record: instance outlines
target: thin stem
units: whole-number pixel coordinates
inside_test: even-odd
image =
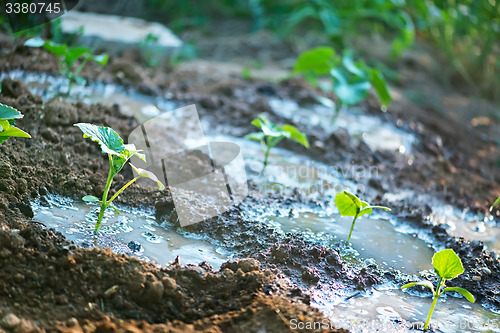
[[[266,145],[267,146],[265,154],[264,162],[262,172],[266,169],[268,162],[269,155],[271,147],[270,142],[269,143],[270,138],[267,138]]]
[[[104,214],[104,212],[107,206],[107,198],[113,177],[113,171],[112,158],[110,154],[108,154],[109,161],[110,163],[110,167],[106,184],[105,188],[101,202],[101,207],[97,222],[95,228],[94,233],[97,233],[100,227]]]
[[[432,304],[424,326],[424,330],[425,332],[428,328],[432,314],[433,312],[438,299],[441,294],[440,295],[440,290],[444,279],[440,277],[437,288],[435,292]]]
[[[137,179],[141,178],[140,176],[131,180],[126,184],[112,196],[110,200],[106,202],[106,207],[109,206],[116,197],[129,186],[134,183]]]
[[[335,104],[334,114],[331,119],[330,121],[330,125],[333,125],[336,121],[339,115],[342,108],[342,103],[340,101],[336,101],[338,102]]]
[[[90,59],[90,58],[88,55],[77,68],[77,69],[74,74],[75,77],[78,77],[81,72],[82,71],[84,67]]]
[[[355,223],[358,217],[359,211],[355,216],[353,220],[349,234],[348,239],[347,241],[350,242],[351,234],[352,234]]]

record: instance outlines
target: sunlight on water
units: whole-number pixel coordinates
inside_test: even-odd
[[[304,124],[310,126],[318,126],[323,127],[326,131],[331,132],[338,128],[345,128],[350,135],[357,141],[363,139],[372,150],[385,150],[396,151],[407,154],[411,153],[413,145],[417,140],[414,134],[402,130],[388,123],[377,117],[365,114],[353,108],[340,112],[334,123],[332,120],[334,111],[320,104],[314,104],[303,107],[293,100],[281,100],[276,98],[268,100],[274,112],[288,119],[292,119],[297,123]]]
[[[156,262],[163,265],[167,265],[179,256],[182,264],[192,264],[196,265],[203,261],[208,261],[216,270],[227,258],[227,254],[194,234],[179,234],[172,226],[161,226],[156,223],[153,216],[137,211],[122,211],[119,216],[111,209],[106,210],[101,228],[97,236],[93,232],[97,220],[98,206],[54,196],[47,196],[47,203],[43,205],[39,203],[33,205],[35,213],[34,219],[43,223],[48,227],[60,232],[68,239],[83,247],[107,247],[118,253],[125,253],[137,256],[145,260]]]
[[[379,264],[386,267],[394,267],[406,273],[413,273],[432,268],[430,263],[434,251],[430,245],[416,235],[398,227],[395,222],[382,217],[362,216],[356,222],[351,239],[352,247],[365,259],[372,258]],[[270,223],[284,232],[299,232],[307,234],[318,241],[330,238],[334,242],[347,239],[353,218],[341,217],[337,214],[328,215],[324,216],[308,212],[301,212],[288,216],[264,216]]]

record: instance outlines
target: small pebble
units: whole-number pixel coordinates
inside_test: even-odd
[[[0,320],[0,326],[1,326],[7,329],[12,329],[17,326],[21,323],[21,320],[15,315],[11,313],[6,315]]]
[[[486,274],[488,274],[488,275],[492,273],[490,269],[486,267],[482,267],[482,271]]]

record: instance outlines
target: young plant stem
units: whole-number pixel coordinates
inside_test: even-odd
[[[269,155],[271,148],[270,142],[270,138],[268,137],[266,141],[266,147],[265,157],[264,159],[262,173],[263,173],[267,166],[268,162]]]
[[[129,186],[133,184],[136,180],[140,178],[140,176],[136,177],[131,180],[126,184],[112,196],[110,200],[107,202],[106,207],[109,206],[116,197]]]
[[[428,330],[428,328],[432,314],[433,312],[438,299],[441,294],[440,292],[443,282],[444,284],[444,279],[442,278],[440,278],[438,284],[437,288],[436,288],[434,296],[429,313],[426,320],[424,327],[424,331]]]
[[[350,242],[351,235],[353,231],[354,226],[359,214],[359,211],[355,216],[353,220],[349,234],[348,239],[347,241]]]
[[[335,105],[334,114],[331,119],[330,121],[330,125],[334,125],[340,113],[343,104],[339,101],[337,101],[337,103]]]
[[[108,186],[106,191],[105,189],[105,198],[103,195],[103,199],[101,204],[101,208],[96,226],[94,232],[97,233],[100,227],[104,213],[105,209],[113,202],[113,200],[117,198],[119,194],[125,190],[128,187],[134,183],[137,179],[142,178],[139,176],[137,177],[132,179],[113,195],[110,199],[106,201],[109,188]],[[110,182],[109,185],[111,184]]]
[[[97,233],[100,227],[104,214],[104,212],[107,206],[107,198],[113,177],[113,172],[112,157],[109,153],[108,156],[110,164],[110,167],[106,184],[101,203],[101,207],[98,218],[95,228],[94,233]]]

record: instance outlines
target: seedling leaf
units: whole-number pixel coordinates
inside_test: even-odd
[[[119,155],[125,150],[125,146],[121,138],[112,128],[93,125],[94,124],[83,123],[80,123],[73,125],[79,128],[84,134],[84,138],[89,138],[93,141],[99,143],[100,146],[103,153],[114,155]]]
[[[374,69],[370,69],[369,73],[370,81],[383,107],[387,107],[392,100],[392,97],[389,90],[387,83],[384,78],[382,74],[379,70]]]
[[[337,193],[335,197],[335,204],[339,210],[341,216],[356,216],[361,205],[360,201],[356,196],[354,200],[348,191],[342,191],[344,192]]]
[[[334,68],[329,72],[333,78],[333,88],[335,93],[342,102],[343,104],[350,105],[354,105],[362,101],[366,97],[371,86],[371,84],[363,78],[359,77],[349,82],[346,75],[343,71],[339,69]]]
[[[294,66],[294,72],[304,74],[308,74],[313,73],[317,75],[323,75],[328,74],[330,70],[334,64],[335,60],[335,52],[333,48],[329,47],[317,47],[310,50],[304,52],[300,54]]]
[[[490,211],[492,211],[494,207],[500,203],[500,195],[492,205],[490,208]]]
[[[285,139],[288,139],[296,142],[309,149],[309,143],[305,134],[297,129],[296,127],[288,124],[282,125],[274,125],[265,115],[261,115],[250,123],[261,130],[261,132],[256,132],[245,135],[245,138],[248,139],[260,141],[265,151],[264,165],[263,170],[266,168],[270,150],[280,142]]]
[[[438,276],[447,280],[452,279],[464,272],[464,268],[460,259],[455,252],[451,249],[445,249],[434,254],[432,261],[433,266]]]
[[[309,143],[307,137],[303,132],[299,131],[296,127],[291,125],[286,124],[282,127],[284,131],[289,133],[289,139],[290,139],[302,145],[307,148],[309,148]]]
[[[316,99],[319,103],[326,107],[333,109],[335,108],[335,102],[329,98],[322,96],[317,96]]]
[[[256,132],[252,133],[246,134],[244,138],[253,140],[260,141],[264,140],[265,136],[265,134],[261,132]]]
[[[75,61],[82,56],[87,55],[89,55],[90,49],[83,47],[73,47],[75,48],[70,48],[66,53],[66,57],[65,59],[66,63],[71,64]]]
[[[99,198],[96,197],[91,195],[87,195],[82,198],[82,200],[85,202],[98,202],[100,201]]]
[[[426,280],[424,281],[414,282],[406,284],[400,288],[404,289],[418,285],[423,286],[424,286],[430,289],[433,295],[435,293],[434,288],[432,282]]]
[[[37,37],[32,38],[25,41],[24,45],[30,47],[42,47],[45,43],[45,42],[41,37],[37,36]]]
[[[366,77],[366,73],[355,64],[349,52],[345,52],[342,61],[342,63],[346,70],[355,75],[361,77],[365,78]]]
[[[102,66],[106,65],[109,59],[109,56],[106,54],[102,54],[100,55],[94,55],[92,56],[92,60],[93,60],[97,63]]]
[[[158,184],[159,188],[160,191],[166,188],[165,187],[163,184],[157,177],[153,172],[140,168],[135,167],[134,165],[130,163],[131,166],[137,174],[141,177],[149,178],[150,179],[154,181]]]
[[[66,45],[64,44],[60,44],[50,41],[46,41],[43,47],[45,49],[51,53],[59,57],[65,55],[68,51],[68,49]]]
[[[4,120],[14,119],[18,119],[23,118],[23,116],[19,111],[12,107],[4,104],[0,103],[0,119],[6,119]]]
[[[447,292],[451,291],[459,293],[465,297],[469,302],[474,303],[475,301],[475,297],[467,290],[463,288],[457,287],[446,287],[443,292]]]
[[[31,136],[29,134],[18,128],[13,126],[11,126],[5,129],[5,127],[0,133],[0,137],[16,137],[31,138]]]

